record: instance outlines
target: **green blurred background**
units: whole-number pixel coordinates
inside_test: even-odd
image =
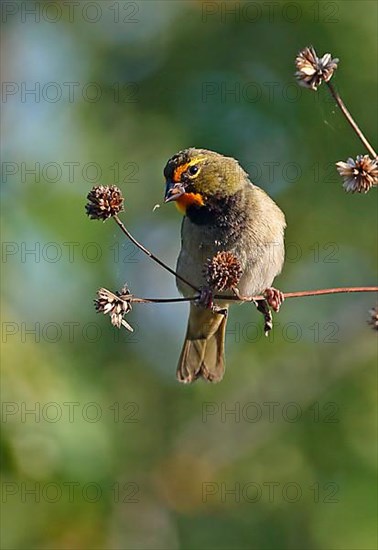
[[[180,247],[180,216],[172,204],[153,210],[164,194],[162,170],[169,156],[188,146],[204,147],[235,157],[287,213],[287,263],[275,285],[285,291],[376,283],[376,192],[361,197],[344,193],[333,163],[365,152],[322,86],[317,93],[297,87],[293,77],[295,57],[300,48],[313,43],[319,54],[330,52],[341,61],[333,81],[373,145],[377,143],[376,2],[359,0],[344,2],[151,2],[3,2],[2,55],[3,102],[2,131],[2,281],[2,549],[56,548],[143,549],[376,549],[376,336],[366,322],[375,298],[372,294],[326,296],[287,301],[275,319],[278,324],[269,339],[262,336],[262,319],[252,306],[234,306],[228,323],[226,376],[221,384],[182,386],[175,381],[175,369],[186,326],[187,305],[139,305],[127,316],[136,331],[132,334],[112,328],[107,317],[96,315],[92,301],[99,286],[117,290],[127,281],[133,293],[142,296],[177,296],[174,280],[126,241],[114,223],[89,221],[84,212],[85,196],[95,183],[120,185],[126,199],[125,223],[135,236],[172,266]]]

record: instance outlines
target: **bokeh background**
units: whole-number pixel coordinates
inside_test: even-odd
[[[128,316],[135,333],[120,332],[94,310],[93,299],[99,286],[117,290],[127,281],[133,293],[142,296],[177,296],[174,279],[128,243],[114,223],[89,221],[84,211],[87,193],[95,183],[120,185],[127,202],[122,218],[135,236],[172,266],[180,248],[180,216],[173,205],[162,205],[163,183],[162,170],[167,159],[178,150],[195,145],[236,157],[258,183],[276,200],[287,215],[287,263],[275,286],[287,291],[336,286],[374,284],[376,276],[376,193],[354,196],[344,192],[333,163],[365,152],[322,86],[317,93],[297,87],[293,77],[295,55],[307,44],[341,59],[333,82],[373,144],[377,144],[376,2],[359,0],[344,2],[201,2],[197,1],[83,2],[2,2],[2,49],[2,364],[2,548],[113,549],[376,549],[376,334],[366,323],[375,299],[373,294],[337,295],[287,301],[275,319],[277,324],[269,339],[262,336],[262,317],[250,306],[234,306],[228,323],[226,376],[220,385],[196,384],[185,388],[175,381],[175,369],[186,326],[187,305],[139,305]]]

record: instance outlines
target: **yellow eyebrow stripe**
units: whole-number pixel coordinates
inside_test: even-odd
[[[197,157],[193,159],[192,159],[188,162],[181,165],[176,168],[173,175],[173,181],[176,183],[180,182],[182,174],[188,169],[188,167],[199,162],[203,162],[206,158],[202,156],[201,157]]]

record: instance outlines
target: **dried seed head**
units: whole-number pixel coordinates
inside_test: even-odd
[[[123,211],[123,205],[124,199],[120,190],[116,185],[108,186],[94,186],[87,196],[88,202],[85,207],[88,216],[92,219],[96,219],[104,221],[118,213]]]
[[[370,316],[371,316],[369,320],[368,319],[368,323],[373,329],[378,331],[378,305],[369,310]]]
[[[210,288],[217,290],[221,292],[225,290],[236,288],[240,280],[242,273],[242,269],[239,261],[232,253],[223,251],[224,252],[219,252],[211,259],[207,260],[204,266],[204,274],[207,282]]]
[[[317,88],[323,81],[328,82],[332,77],[334,70],[336,70],[339,59],[335,58],[333,59],[330,53],[326,53],[320,59],[317,55],[314,48],[311,46],[305,48],[298,53],[295,63],[297,70],[295,75],[301,86],[316,90]]]
[[[349,192],[367,193],[371,188],[373,186],[378,184],[378,158],[370,159],[369,155],[358,155],[356,160],[349,158],[346,163],[341,161],[336,163],[337,169],[344,181],[343,186],[346,191]]]
[[[121,290],[116,292],[115,294],[104,288],[100,288],[97,292],[98,298],[94,300],[96,310],[105,314],[109,314],[111,318],[111,322],[114,327],[121,328],[122,325],[129,331],[133,332],[133,329],[123,318],[126,314],[130,312],[132,308],[130,300],[132,296],[129,291],[126,284]]]

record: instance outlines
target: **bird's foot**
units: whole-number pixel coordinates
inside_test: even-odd
[[[264,297],[269,306],[276,312],[278,312],[284,300],[284,296],[283,294],[280,290],[273,288],[275,287],[270,287],[265,290],[263,294]]]
[[[206,286],[200,288],[200,294],[198,300],[196,301],[197,305],[198,305],[206,309],[211,309],[214,307],[213,294],[212,290],[208,287],[204,287]]]
[[[213,291],[208,287],[201,287],[200,291],[200,295],[196,303],[200,306],[206,309],[210,309],[213,313],[217,313],[226,316],[228,312],[226,308],[222,308],[214,304]]]

